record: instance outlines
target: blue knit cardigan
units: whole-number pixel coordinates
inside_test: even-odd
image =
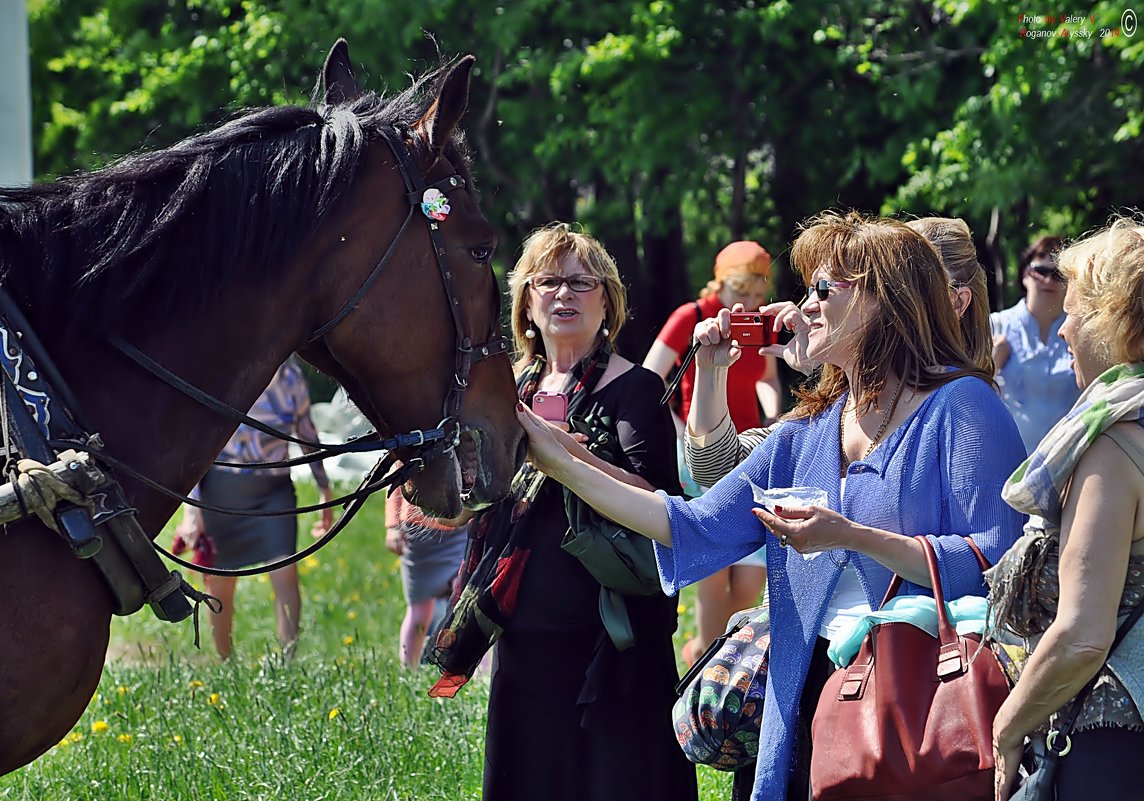
[[[655,546],[662,587],[670,595],[766,545],[771,629],[771,654],[752,801],[783,801],[791,769],[799,702],[811,655],[828,605],[847,559],[855,566],[869,603],[876,608],[888,587],[893,573],[874,559],[857,552],[837,550],[809,561],[778,543],[750,512],[754,505],[749,485],[739,475],[744,471],[761,487],[816,486],[828,491],[830,506],[855,522],[904,535],[927,534],[936,552],[946,598],[986,594],[980,568],[964,536],[970,536],[994,563],[1021,533],[1024,517],[1000,500],[1002,484],[1025,458],[1025,448],[1011,416],[993,389],[979,379],[965,376],[940,387],[866,459],[853,462],[848,468],[845,501],[840,503],[839,419],[845,396],[816,418],[784,422],[743,464],[699,498],[690,501],[665,494],[674,547]],[[902,593],[931,594],[928,588],[905,582]]]

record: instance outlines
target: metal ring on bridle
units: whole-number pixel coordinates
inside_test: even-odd
[[[785,548],[788,546],[788,537],[786,534],[782,534],[779,539],[779,543],[780,547]]]

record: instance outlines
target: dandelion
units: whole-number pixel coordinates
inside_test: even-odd
[[[347,619],[351,621],[356,620],[357,616],[357,612],[354,610],[349,610],[346,615]]]
[[[677,613],[682,615],[686,613],[688,608],[685,604],[679,604],[677,607]]]
[[[328,720],[333,720],[340,715],[340,709],[337,707],[332,707],[329,711],[327,716]]]
[[[342,641],[344,646],[351,646],[354,642],[354,636],[348,635],[344,637]]]
[[[94,734],[100,734],[108,731],[110,725],[104,720],[97,720],[92,723],[91,728],[91,732]]]
[[[203,681],[199,680],[191,680],[189,683],[189,688],[193,690],[195,689],[202,688],[205,686]]]
[[[128,691],[125,686],[117,686],[116,690],[117,694],[121,696],[125,695]]]
[[[220,693],[214,692],[208,696],[207,703],[213,706],[218,706],[220,703]]]
[[[175,745],[181,745],[183,742],[183,737],[177,734],[172,736],[172,740]]]
[[[319,559],[315,556],[311,555],[303,561],[303,565],[310,569],[315,569],[319,567],[320,563]]]
[[[122,733],[117,736],[117,742],[125,744],[130,744],[133,739],[132,735],[128,733]]]
[[[360,593],[355,592],[350,596],[350,601],[355,603],[360,602],[361,598]]]
[[[76,731],[68,735],[67,740],[73,744],[78,742],[82,740],[83,736],[82,732]]]

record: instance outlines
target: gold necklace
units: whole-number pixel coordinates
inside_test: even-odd
[[[878,429],[862,458],[864,460],[868,458],[884,434],[897,403],[904,382],[900,378],[891,401],[883,415]],[[840,413],[839,434],[840,474],[845,477],[850,461],[846,454],[844,445],[845,425],[845,405]]]

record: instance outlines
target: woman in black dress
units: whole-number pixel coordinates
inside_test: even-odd
[[[671,637],[676,625],[676,600],[660,594],[624,598],[635,644],[618,651],[600,616],[600,585],[577,559],[560,548],[569,526],[562,487],[526,465],[514,481],[514,495],[476,517],[462,576],[466,581],[429,657],[444,673],[430,694],[452,695],[465,683],[489,646],[495,644],[486,735],[483,796],[485,801],[584,800],[691,801],[697,797],[695,771],[675,742],[670,715],[677,675]],[[612,344],[626,317],[626,296],[615,263],[598,241],[563,224],[554,224],[532,233],[509,280],[520,400],[530,404],[536,392],[560,392],[568,398],[568,416],[606,418],[619,447],[614,465],[591,455],[594,465],[629,484],[679,493],[670,413],[658,404],[663,382],[657,375],[613,353]]]

